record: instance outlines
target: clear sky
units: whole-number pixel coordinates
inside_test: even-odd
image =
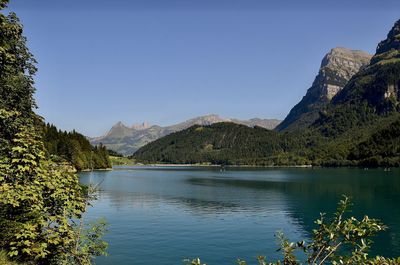
[[[377,43],[384,38],[396,20],[400,19],[400,0],[339,0],[333,1],[311,0],[115,0],[11,0],[10,9],[18,14],[24,25],[29,47],[38,61],[39,70],[36,78],[38,113],[62,129],[70,130],[74,128],[88,136],[101,135],[119,120],[129,125],[144,121],[154,124],[167,125],[205,114],[214,113],[222,116],[245,119],[254,117],[283,119],[294,104],[298,102],[310,86],[318,70],[322,57],[333,47],[342,46],[374,53]]]

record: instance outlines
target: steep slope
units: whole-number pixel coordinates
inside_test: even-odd
[[[283,164],[287,165],[306,164],[309,162],[301,158],[288,152],[302,145],[292,138],[284,136],[277,132],[258,127],[251,128],[247,126],[228,122],[224,122],[205,126],[195,125],[185,130],[170,134],[146,145],[134,153],[133,157],[138,161],[147,163],[151,162],[172,163],[181,163],[185,164],[196,163],[228,164],[245,165],[270,165]]]
[[[107,134],[103,136],[105,138],[110,137],[108,138],[121,139],[130,136],[132,133],[132,129],[136,130],[136,126],[135,128],[131,128],[125,125],[120,121],[113,126],[112,127]]]
[[[306,94],[299,103],[294,106],[282,123],[279,124],[276,129],[280,131],[286,129],[288,130],[304,128],[310,125],[319,118],[319,113],[344,86],[345,86],[352,76],[358,72],[360,68],[362,68],[368,64],[372,56],[362,51],[338,47],[333,49],[323,58],[319,72],[310,88],[308,89]]]
[[[140,161],[151,162],[186,163],[201,162],[232,164],[280,165],[308,164],[332,166],[400,166],[399,126],[400,116],[400,44],[400,19],[395,24],[385,40],[378,45],[377,51],[370,63],[350,78],[350,73],[346,76],[351,80],[330,100],[329,93],[325,93],[325,101],[331,100],[321,109],[319,117],[310,125],[300,130],[286,130],[280,132],[264,130],[257,127],[245,129],[231,125],[223,124],[217,124],[206,127],[192,127],[184,131],[171,134],[139,149],[133,156]]]
[[[319,120],[317,120],[314,127],[318,128],[325,136],[334,136],[355,128],[358,129],[367,126],[372,126],[378,123],[380,119],[393,115],[400,110],[400,89],[400,19],[395,24],[389,33],[386,39],[379,43],[375,55],[371,58],[371,63],[356,74],[348,83],[332,100],[330,105],[322,114]]]
[[[47,155],[52,157],[53,160],[61,162],[68,162],[74,166],[77,170],[94,169],[101,169],[110,168],[111,166],[107,150],[103,145],[95,146],[91,145],[85,136],[75,131],[69,132],[58,130],[54,125],[48,124],[43,124],[42,129],[43,133],[42,138],[46,151]]]
[[[214,114],[202,116],[191,119],[178,124],[163,127],[155,125],[141,124],[136,124],[131,127],[129,127],[120,122],[113,126],[107,134],[103,136],[91,139],[91,143],[95,145],[102,143],[108,148],[124,155],[131,155],[138,149],[146,144],[171,133],[183,130],[195,125],[209,125],[220,122],[232,122],[245,125],[251,127],[258,126],[270,129],[275,128],[280,121],[275,119],[262,119],[256,118],[248,120],[243,120],[224,118]]]
[[[324,140],[325,151],[332,160],[349,160],[356,164],[387,165],[398,165],[399,159],[395,157],[399,149],[397,132],[400,107],[400,20],[395,23],[386,39],[379,43],[376,52],[368,66],[359,71],[334,98],[318,120],[310,127],[314,135],[319,134]],[[332,150],[327,150],[328,145]]]
[[[398,20],[389,33],[386,39],[379,43],[375,54],[371,60],[370,64],[356,75],[349,83],[331,102],[335,105],[359,105],[363,103],[371,107],[379,114],[383,114],[399,110],[400,92],[399,88],[400,86],[400,20]]]
[[[376,166],[386,166],[384,167],[396,166],[396,167],[400,166],[400,118],[397,118],[392,122],[380,128],[374,133],[364,141],[360,142],[357,146],[352,149],[348,159],[359,161],[359,164],[367,166],[371,165]]]

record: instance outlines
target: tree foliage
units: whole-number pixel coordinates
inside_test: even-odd
[[[43,129],[43,139],[47,154],[55,159],[59,158],[59,160],[69,162],[73,164],[77,170],[92,169],[103,169],[112,167],[109,159],[109,155],[106,147],[101,144],[93,147],[85,136],[75,131],[69,132],[58,130],[54,125],[46,124]]]
[[[58,169],[56,164],[44,159],[44,148],[39,136],[34,127],[30,126],[21,129],[12,140],[10,153],[1,159],[0,176],[1,229],[3,232],[0,240],[2,247],[10,250],[9,255],[23,257],[31,259],[52,259],[68,253],[67,249],[75,240],[74,230],[69,221],[72,217],[79,218],[84,209],[84,198],[76,176]]]
[[[242,125],[231,123],[217,123],[209,126],[202,126],[196,125],[183,131],[171,134],[155,141],[143,147],[136,152],[133,157],[139,161],[148,162],[179,163],[204,163],[209,162],[215,164],[254,164],[258,165],[293,164],[304,164],[308,163],[307,159],[301,158],[296,154],[290,152],[301,145],[301,139],[292,137],[287,134],[282,134],[259,127],[252,128]]]
[[[75,224],[76,220],[81,220],[82,216],[88,205],[88,194],[79,184],[77,175],[70,172],[59,164],[47,158],[43,141],[42,120],[32,110],[36,106],[33,98],[34,88],[33,77],[36,71],[35,61],[26,46],[26,40],[22,33],[22,26],[15,14],[4,15],[0,12],[0,232],[0,245],[1,253],[6,252],[10,258],[25,261],[30,264],[73,264],[70,260],[80,260],[74,264],[90,264],[93,256],[103,254],[106,246],[100,238],[104,231],[104,223],[100,223],[85,231],[84,226]],[[6,8],[8,1],[0,0],[0,9]],[[107,152],[102,147],[100,152]]]

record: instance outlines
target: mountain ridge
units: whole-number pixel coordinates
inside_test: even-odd
[[[358,71],[367,65],[372,57],[372,55],[360,50],[354,50],[342,47],[337,47],[330,50],[322,59],[319,71],[313,82],[312,86],[307,90],[306,94],[290,111],[286,118],[276,127],[277,131],[302,129],[310,125],[319,118],[319,113],[324,107],[328,105],[331,100],[347,83]]]
[[[202,163],[244,165],[283,166],[310,165],[323,166],[400,167],[400,20],[398,20],[385,39],[378,44],[376,53],[367,65],[359,68],[358,73],[353,68],[353,75],[335,75],[350,80],[331,98],[325,96],[327,101],[319,110],[316,117],[298,130],[270,131],[257,128],[242,127],[229,123],[220,123],[208,126],[193,126],[183,131],[171,134],[155,141],[139,149],[133,156],[137,161],[147,163]],[[304,119],[300,114],[297,119]]]
[[[90,138],[90,142],[95,145],[100,143],[104,144],[107,148],[125,155],[131,155],[138,149],[148,143],[158,139],[171,133],[181,131],[195,125],[210,125],[221,122],[231,122],[251,127],[257,126],[272,130],[281,121],[277,119],[269,119],[253,118],[248,120],[244,120],[229,118],[224,118],[216,114],[208,114],[207,115],[199,116],[176,124],[165,126],[151,125],[145,122],[139,125],[135,124],[131,126],[126,125],[120,121],[118,122],[103,136]]]

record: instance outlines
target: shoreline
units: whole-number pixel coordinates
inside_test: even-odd
[[[311,168],[314,166],[310,165],[306,165],[280,166],[252,165],[227,165],[207,164],[159,164],[155,163],[157,164],[145,164],[125,165],[115,165],[115,167],[121,166],[124,167],[204,167],[223,168]]]
[[[111,171],[113,170],[112,166],[111,168],[107,168],[91,169],[84,169],[76,172],[84,172],[99,171]]]
[[[98,169],[98,171],[112,170],[119,167],[127,167],[148,168],[155,167],[176,168],[186,168],[184,167],[193,168],[233,168],[356,168],[365,170],[374,169],[378,169],[380,168],[385,170],[383,171],[390,171],[399,167],[371,167],[349,166],[324,166],[302,165],[228,165],[206,164],[169,164],[155,163],[153,164],[143,164],[121,165],[116,165],[111,169]]]

